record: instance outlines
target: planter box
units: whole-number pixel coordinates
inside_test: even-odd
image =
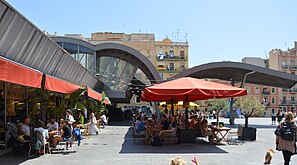
[[[196,130],[194,129],[179,129],[178,132],[178,141],[179,145],[181,143],[195,143],[196,139]]]
[[[242,130],[243,128],[242,132],[242,136],[239,137],[240,141],[241,140],[253,141],[256,140],[256,130],[257,132],[256,128],[248,127],[247,128],[243,127]]]

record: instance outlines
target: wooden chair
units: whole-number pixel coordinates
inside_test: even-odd
[[[84,135],[85,138],[88,139],[90,135],[89,132],[90,128],[90,124],[88,123],[83,125],[83,129],[81,129],[81,134]]]

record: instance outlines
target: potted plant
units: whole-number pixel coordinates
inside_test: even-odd
[[[258,116],[262,115],[265,111],[265,109],[263,105],[261,104],[260,100],[253,96],[250,95],[236,99],[236,107],[240,108],[241,110],[241,114],[244,116],[245,120],[245,124],[243,128],[242,135],[240,138],[240,139],[245,140],[256,140],[256,128],[249,127],[249,123],[248,121],[249,117],[254,116]]]

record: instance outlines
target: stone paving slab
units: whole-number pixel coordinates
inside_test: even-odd
[[[184,144],[180,145],[176,144],[166,144],[157,147],[148,145],[143,145],[142,142],[134,144],[131,132],[128,126],[108,126],[99,133],[101,134],[93,136],[89,139],[83,140],[80,147],[75,147],[74,150],[78,150],[78,152],[72,153],[59,153],[50,155],[46,157],[41,157],[33,159],[27,160],[22,157],[10,156],[4,156],[0,157],[0,165],[13,165],[17,164],[28,165],[45,165],[62,164],[81,165],[87,163],[86,165],[110,164],[111,165],[142,165],[149,164],[168,165],[171,159],[177,156],[181,157],[187,161],[187,164],[191,164],[191,160],[192,156],[196,156],[199,160],[201,165],[254,165],[263,164],[265,154],[268,148],[275,148],[274,142],[275,138],[274,134],[273,134],[275,127],[270,125],[270,119],[264,118],[256,118],[250,119],[250,123],[257,128],[257,140],[253,142],[246,142],[236,145],[229,145],[225,144],[216,146],[205,143],[194,144],[188,145]],[[283,165],[282,154],[277,151],[274,156],[272,161],[272,165]],[[292,156],[292,164],[297,164],[297,156]],[[236,123],[244,123],[243,119],[237,119]],[[220,119],[226,123],[228,123],[228,119]]]

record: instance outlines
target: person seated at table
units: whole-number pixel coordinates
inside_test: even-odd
[[[168,120],[169,118],[169,112],[167,108],[165,108],[164,112],[164,116],[165,115]]]
[[[194,128],[194,127],[197,122],[197,120],[198,116],[196,115],[192,115],[189,120],[188,128]]]
[[[59,125],[55,120],[53,117],[50,117],[49,123],[48,121],[46,128],[47,127],[49,131],[49,132],[54,131],[58,131],[59,127]]]
[[[195,126],[197,133],[198,136],[206,136],[208,131],[207,128],[208,122],[205,116],[201,116]]]
[[[140,116],[136,117],[136,120],[134,124],[135,128],[136,129],[137,129],[139,124],[142,122],[140,117],[138,117]]]
[[[163,114],[161,118],[161,121],[160,126],[162,129],[163,130],[167,130],[169,127],[169,123],[165,114]]]
[[[66,148],[68,151],[69,147],[68,149],[68,144],[70,144],[70,149],[72,146],[72,142],[70,142],[71,140],[72,134],[70,124],[68,120],[64,120],[62,124],[63,125],[62,130],[62,140],[66,142]]]
[[[30,140],[31,138],[31,133],[29,123],[30,125],[30,119],[28,116],[24,118],[23,123],[20,129],[21,135],[23,135],[23,138],[26,140]]]
[[[139,133],[143,131],[145,131],[145,126],[147,125],[146,120],[148,119],[145,118],[144,120],[146,121],[140,121],[140,123],[138,122],[137,126],[135,123],[135,129],[137,133]]]
[[[84,124],[84,116],[83,111],[78,111],[78,124]]]
[[[72,111],[69,109],[67,109],[66,112],[65,120],[67,120],[68,121],[70,125],[74,122],[75,122],[74,117],[72,115]]]
[[[158,121],[157,116],[156,114],[152,114],[152,125],[157,126],[158,125]]]
[[[162,129],[158,124],[156,126],[155,123],[152,121],[154,120],[146,120],[145,129],[145,135],[144,144],[150,144],[151,140],[150,142],[150,138],[154,136],[154,135],[159,133]]]
[[[173,136],[173,133],[177,133],[175,131],[177,127],[177,122],[175,121],[175,117],[171,116],[170,119],[169,126],[167,130],[162,130],[159,132],[159,136],[162,137],[162,135],[167,134],[172,134]]]
[[[42,145],[47,142],[49,138],[49,134],[47,129],[44,128],[44,123],[42,121],[38,121],[37,126],[36,124],[36,128],[34,128],[34,132],[36,133],[36,132],[40,133],[41,137],[37,137],[42,141]],[[39,151],[39,154],[44,154],[43,151],[42,147]]]

